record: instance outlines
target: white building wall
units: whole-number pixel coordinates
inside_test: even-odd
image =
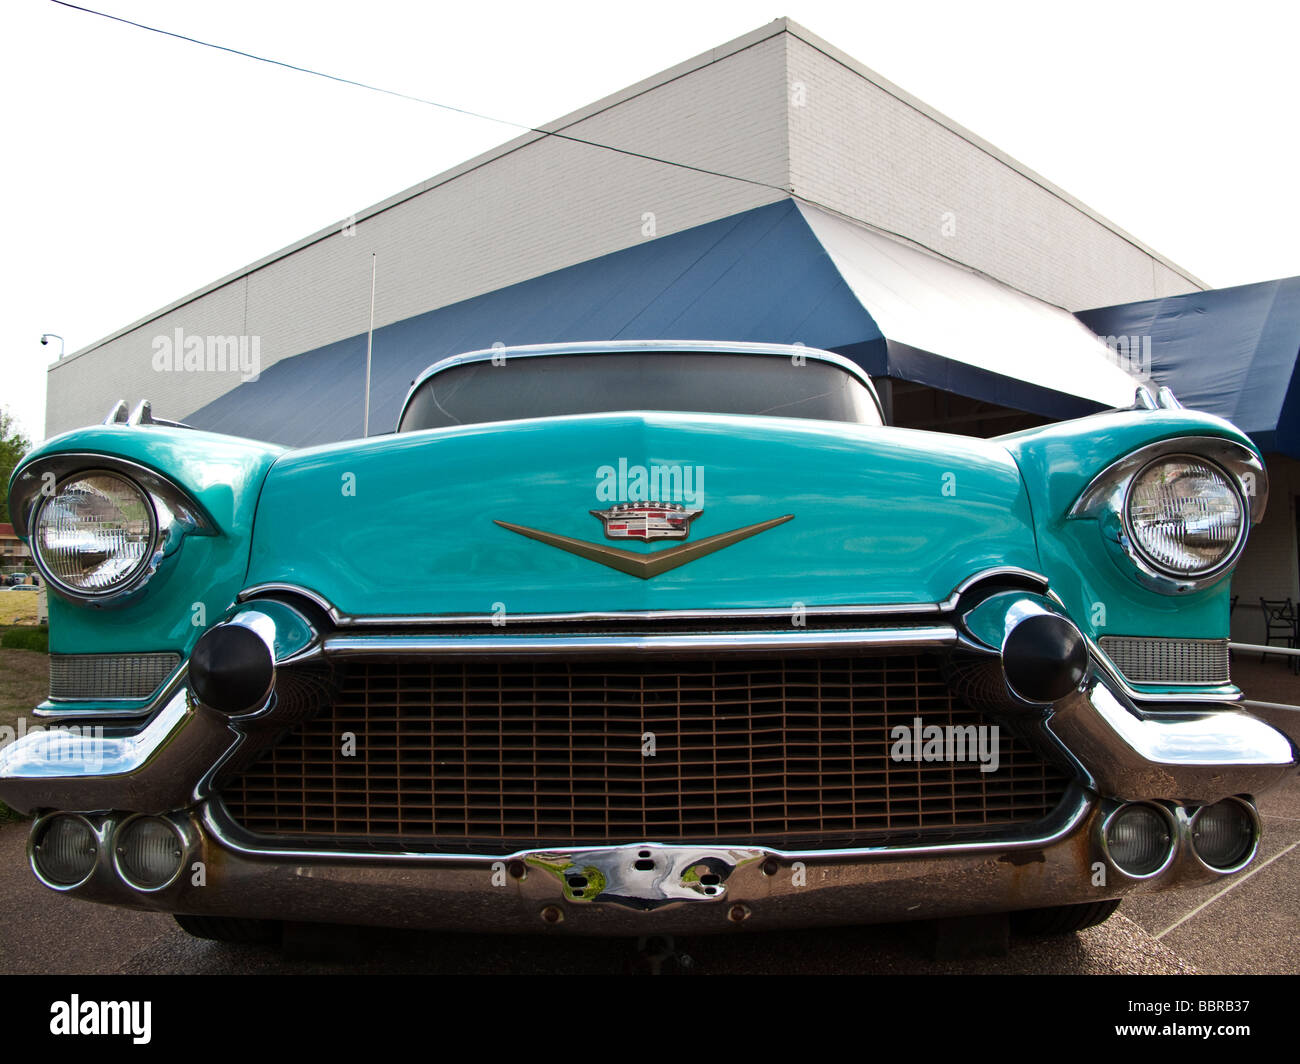
[[[279,360],[365,331],[368,326],[371,252],[378,254],[377,327],[631,246],[781,199],[787,176],[784,44],[781,33],[765,28],[548,126],[570,135],[751,179],[774,188],[700,173],[532,133],[364,212],[349,236],[342,228],[326,231],[219,284],[54,365],[49,374],[46,427],[49,435],[101,420],[113,400],[151,398],[157,416],[181,418],[239,384],[238,372],[160,373],[153,368],[154,339],[181,327],[187,335],[257,336],[263,370]],[[653,233],[648,235],[646,215],[653,215]]]
[[[787,35],[790,99],[791,180],[796,195],[904,237],[1046,301],[1072,311],[1198,290],[1203,285],[1161,260],[1038,176],[811,34],[796,27]]]
[[[625,248],[645,239],[644,216],[654,214],[654,236],[663,236],[780,199],[788,190],[907,238],[1061,307],[1078,309],[1191,290],[1195,284],[1014,164],[793,23],[777,21],[548,125],[547,129],[748,179],[738,182],[530,133],[360,213],[350,234],[341,226],[315,234],[57,363],[48,374],[47,431],[50,435],[101,420],[113,400],[150,398],[159,417],[182,418],[240,384],[238,372],[159,373],[152,367],[156,336],[255,336],[263,370],[279,360],[364,332],[368,324],[371,252],[378,253],[377,327]],[[956,233],[945,237],[941,228],[945,211],[953,212]]]

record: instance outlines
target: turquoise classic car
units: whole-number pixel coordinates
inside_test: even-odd
[[[797,346],[625,341],[487,350],[441,361],[413,383],[395,433],[297,451],[156,421],[147,409],[46,441],[13,474],[11,514],[50,588],[51,696],[36,712],[48,726],[0,749],[0,800],[31,814],[30,867],[49,889],[108,904],[171,912],[190,933],[224,939],[263,937],[284,920],[521,932],[649,935],[1013,913],[1029,929],[1071,931],[1105,920],[1126,894],[1212,882],[1248,867],[1259,847],[1258,795],[1296,770],[1294,739],[1242,710],[1228,671],[1229,576],[1267,499],[1267,477],[1253,443],[1232,425],[1139,389],[1134,407],[989,440],[888,427],[871,380],[846,358]]]

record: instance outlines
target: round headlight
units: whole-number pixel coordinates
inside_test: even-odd
[[[1233,559],[1248,527],[1242,497],[1227,475],[1209,461],[1185,455],[1160,458],[1147,466],[1136,475],[1128,491],[1127,520],[1134,544],[1143,557],[1158,570],[1177,577],[1205,576]]]
[[[37,560],[52,583],[76,595],[90,596],[111,594],[127,585],[148,565],[154,544],[156,522],[152,504],[143,491],[129,480],[110,473],[97,472],[74,476],[57,487],[54,495],[43,503],[36,518],[33,539]]]

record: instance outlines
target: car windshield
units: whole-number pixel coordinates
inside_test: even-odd
[[[402,432],[503,420],[636,410],[779,416],[872,425],[882,424],[878,409],[867,387],[848,370],[812,356],[796,364],[789,358],[759,354],[676,352],[599,352],[582,354],[508,357],[499,365],[487,360],[454,365],[426,379],[409,399],[397,430]]]

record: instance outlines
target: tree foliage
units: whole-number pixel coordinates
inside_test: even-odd
[[[13,418],[6,408],[0,407],[0,520],[9,522],[8,509],[8,489],[10,477],[14,468],[22,458],[31,448],[31,442],[19,431]]]

